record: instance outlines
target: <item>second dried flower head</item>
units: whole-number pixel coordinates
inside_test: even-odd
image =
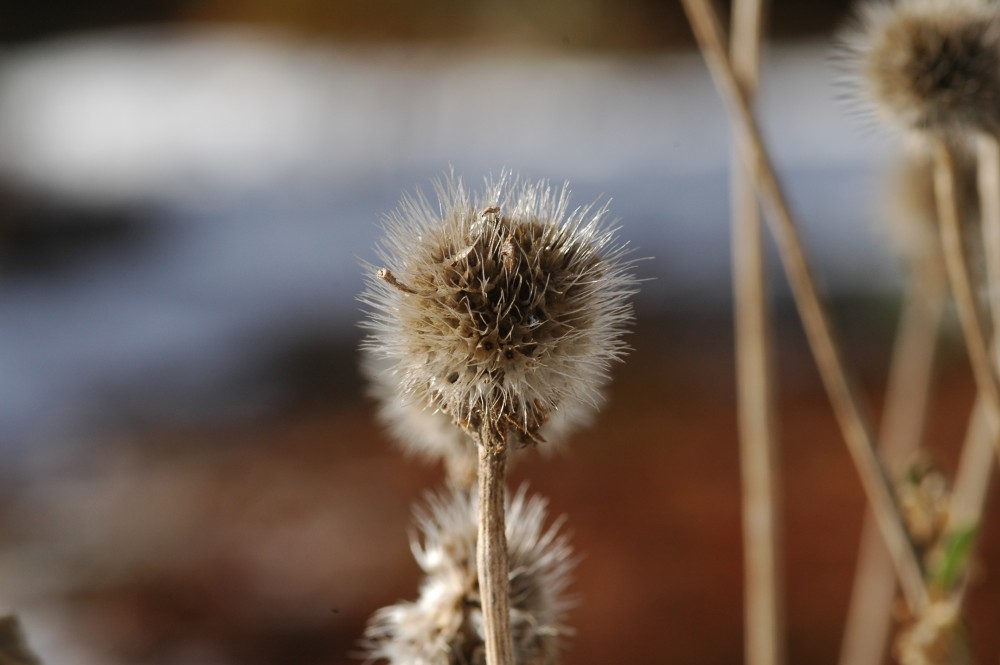
[[[381,609],[370,620],[366,634],[366,649],[371,657],[395,665],[485,665],[482,608],[476,568],[477,499],[474,493],[454,489],[429,495],[426,506],[417,511],[417,526],[422,537],[411,536],[411,550],[425,575],[417,602],[403,602]],[[563,621],[572,602],[567,595],[570,571],[575,561],[567,536],[561,532],[562,519],[546,527],[547,502],[538,495],[530,496],[523,485],[508,503],[506,532],[510,563],[511,629],[517,665],[555,665],[566,637],[572,632]]]
[[[860,5],[858,27],[845,38],[858,61],[862,84],[885,118],[909,130],[935,133],[954,138],[970,131],[993,132],[1000,130],[1000,14],[995,3],[984,0],[877,0]]]
[[[633,313],[627,297],[636,290],[625,248],[605,221],[607,208],[583,207],[570,212],[568,188],[554,189],[544,182],[528,183],[505,175],[477,195],[469,194],[461,180],[452,177],[437,186],[439,205],[437,212],[422,195],[407,199],[386,221],[386,236],[377,254],[385,267],[372,274],[363,300],[372,308],[364,348],[395,390],[389,392],[404,405],[441,412],[462,429],[478,437],[485,431],[498,440],[539,441],[549,420],[564,421],[558,414],[570,414],[582,420],[600,401],[609,365],[627,350],[621,336]],[[407,409],[396,409],[401,418]]]

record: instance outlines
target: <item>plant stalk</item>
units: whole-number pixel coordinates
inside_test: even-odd
[[[986,411],[993,433],[1000,432],[1000,388],[991,358],[987,322],[980,307],[973,284],[973,279],[962,235],[959,209],[957,203],[957,172],[952,149],[941,140],[934,145],[934,177],[935,197],[937,202],[941,242],[951,290],[954,298],[979,394],[987,400],[990,407]]]
[[[935,192],[941,223],[942,244],[977,381],[980,386],[995,382],[995,373],[988,360],[986,324],[977,302],[961,232],[957,201],[955,164],[950,150],[941,143],[935,158]],[[981,388],[967,431],[945,528],[945,538],[977,526],[980,522],[993,469],[993,452],[998,411],[989,397],[990,385]],[[840,665],[876,665],[882,661],[891,627],[890,611],[894,588],[893,580],[885,574],[886,562],[878,562],[875,549],[859,565]],[[919,395],[920,355],[905,354],[902,337],[894,361],[882,441],[887,458],[893,466],[902,461],[898,456],[905,453],[905,444],[916,448],[926,406],[926,395]],[[1000,154],[993,136],[978,136],[977,143],[979,189],[987,270],[992,293],[996,293],[1000,280]],[[929,312],[934,309],[936,327],[940,318],[940,289],[936,288],[932,294],[911,293],[906,308],[924,309]],[[967,586],[967,575],[952,594],[952,601],[961,606]],[[1000,330],[1000,307],[992,307],[993,331]],[[866,530],[862,543],[868,543],[872,535]],[[902,334],[907,330],[904,310]],[[924,284],[926,289],[930,275],[926,273]],[[899,400],[891,397],[897,391]]]
[[[780,665],[785,662],[784,640],[783,591],[780,549],[779,478],[771,324],[767,293],[766,260],[762,222],[753,184],[756,174],[748,169],[735,146],[731,162],[732,194],[732,248],[739,429],[743,498],[745,658],[747,665]],[[733,4],[731,50],[735,72],[748,99],[752,98],[757,87],[766,0],[735,0]]]
[[[505,520],[505,496],[506,448],[505,442],[496,436],[485,418],[480,434],[478,477],[478,522],[477,563],[487,665],[514,665],[514,654],[510,623],[509,598],[509,570]]]
[[[1000,294],[1000,145],[996,136],[991,134],[979,134],[976,138],[977,180],[982,226],[983,244],[991,307],[993,336],[1000,330],[1000,303],[996,302]]]
[[[964,446],[952,494],[948,520],[945,530],[946,535],[977,528],[981,525],[985,502],[994,469],[992,458],[994,449],[1000,454],[1000,405],[993,406],[980,392]],[[983,243],[993,336],[993,365],[990,374],[995,379],[1000,360],[1000,339],[996,336],[1000,328],[1000,274],[1000,146],[995,135],[981,134],[976,137],[977,180],[982,226]],[[968,587],[967,573],[953,593],[953,598],[960,607]]]
[[[971,528],[978,528],[981,523],[993,471],[996,430],[992,428],[987,412],[991,409],[981,394],[976,402],[966,435],[951,497],[947,522],[944,529],[945,538]],[[958,586],[953,592],[953,600],[960,608],[963,604],[968,586],[967,572]]]
[[[830,322],[809,267],[799,235],[748,103],[741,91],[724,47],[723,29],[711,4],[706,0],[682,0],[704,57],[717,87],[727,106],[746,165],[757,172],[755,186],[777,244],[814,357],[882,535],[891,554],[907,600],[913,610],[922,609],[928,602],[922,568],[909,537],[892,488],[892,483],[875,449],[875,439],[868,416],[847,373]]]
[[[926,414],[933,374],[935,349],[942,321],[946,297],[945,285],[936,258],[912,265],[909,287],[903,303],[891,364],[880,436],[880,451],[887,466],[897,475],[908,459],[921,445],[925,430]],[[882,542],[872,516],[869,510],[864,518],[858,562],[840,657],[840,665],[879,665],[884,659],[891,631],[891,610],[897,587],[892,561]]]

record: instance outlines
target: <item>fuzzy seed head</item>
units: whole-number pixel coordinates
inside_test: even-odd
[[[407,200],[386,219],[386,236],[377,253],[385,267],[371,273],[362,301],[371,307],[365,351],[386,362],[403,401],[444,413],[454,423],[475,436],[485,425],[503,442],[512,436],[523,443],[541,440],[540,430],[559,409],[580,417],[599,404],[611,361],[619,360],[627,348],[621,338],[633,312],[627,297],[636,289],[624,249],[605,222],[606,208],[582,207],[570,213],[568,189],[554,190],[545,183],[526,183],[506,175],[488,184],[483,195],[471,195],[455,177],[437,186],[439,209],[435,211],[421,194]]]
[[[426,507],[416,513],[421,538],[412,538],[411,549],[425,576],[419,599],[383,608],[371,618],[366,634],[370,658],[394,665],[485,665],[483,628],[476,568],[477,509],[475,492],[454,490],[429,496]],[[566,537],[559,533],[560,521],[545,529],[546,501],[538,496],[529,497],[523,486],[509,503],[507,510],[507,534],[510,568],[510,613],[516,665],[554,665],[558,660],[561,642],[570,632],[563,622],[569,604],[565,596],[569,573],[574,561]]]
[[[983,0],[880,0],[864,5],[860,12],[860,27],[848,40],[848,46],[858,57],[864,87],[886,119],[906,129],[956,137],[975,131],[994,132],[1000,129],[1000,29],[996,5]]]
[[[455,426],[451,418],[443,411],[427,407],[403,394],[388,362],[369,353],[364,356],[361,367],[363,373],[369,380],[370,393],[377,401],[379,418],[406,454],[432,462],[443,463],[449,482],[458,487],[471,487],[476,481],[478,454],[467,432]],[[592,412],[588,405],[577,402],[568,402],[552,414],[541,430],[546,442],[543,452],[557,451],[574,428],[590,423]],[[508,460],[508,464],[518,458],[514,457]]]
[[[471,487],[476,480],[478,456],[469,436],[464,430],[456,427],[449,416],[441,411],[427,407],[403,395],[389,362],[370,353],[365,353],[361,365],[362,372],[368,380],[370,394],[377,402],[379,419],[406,453],[429,462],[441,462],[445,468],[448,481],[458,487]]]

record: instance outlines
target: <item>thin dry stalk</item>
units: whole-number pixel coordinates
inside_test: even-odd
[[[732,243],[740,448],[743,491],[743,520],[745,588],[744,615],[746,664],[751,665],[779,665],[785,662],[780,541],[780,519],[779,472],[774,396],[775,390],[770,314],[767,295],[766,263],[762,222],[753,185],[756,175],[746,169],[739,153],[734,149],[731,168],[732,186]],[[751,99],[757,87],[765,6],[765,0],[734,0],[732,20],[732,60],[745,95]]]
[[[987,324],[975,293],[972,274],[966,254],[956,196],[957,170],[951,148],[942,141],[937,141],[934,151],[934,182],[942,247],[950,285],[960,320],[978,391],[993,408],[985,410],[995,433],[1000,431],[1000,385],[992,365],[988,342],[989,336]]]
[[[946,536],[974,528],[980,523],[994,466],[992,461],[997,418],[987,390],[981,391],[970,420],[944,532]],[[895,582],[887,575],[889,563],[884,560],[876,563],[876,556],[860,561],[841,659],[841,665],[863,665],[881,663],[891,627],[890,612]],[[948,152],[936,160],[935,187],[943,222],[942,234],[951,233],[949,268],[958,293],[966,292],[962,302],[957,302],[961,313],[964,308],[963,324],[971,356],[980,357],[972,348],[986,346],[985,322],[975,299],[971,275],[964,251],[955,251],[965,246],[956,228],[959,223],[952,155]],[[906,444],[916,448],[926,406],[926,395],[918,394],[921,371],[919,355],[906,360],[901,345],[894,360],[882,440],[887,459],[893,467],[902,461]],[[992,294],[1000,283],[1000,154],[995,138],[983,135],[977,138],[978,172],[985,252]],[[935,327],[940,322],[940,284],[933,284],[934,292],[923,295],[925,311],[936,310]],[[967,587],[967,575],[951,596],[957,608],[961,606]],[[1000,330],[1000,306],[992,309],[993,330]],[[993,375],[994,370],[980,366],[976,378]],[[898,400],[891,397],[896,383],[902,388]],[[866,530],[863,545],[872,537]],[[907,306],[920,307],[918,299]],[[943,145],[937,149],[948,151]]]
[[[990,403],[980,392],[964,446],[951,500],[945,535],[976,528],[980,525],[994,466],[992,459],[994,448],[1000,453],[997,425],[1000,419]],[[1000,339],[996,338],[1000,326],[1000,303],[996,300],[1000,291],[1000,145],[994,135],[981,134],[976,137],[977,173],[984,251],[993,334],[993,359],[996,364],[990,375],[995,378],[996,366],[1000,364]],[[961,583],[954,593],[955,602],[961,607],[968,585],[968,575],[964,575]]]
[[[979,134],[976,139],[977,167],[977,178],[988,289],[993,334],[995,373],[1000,365],[1000,347],[997,343],[1000,329],[1000,144],[996,135],[988,134]]]
[[[935,352],[942,322],[947,298],[946,282],[935,261],[929,260],[916,268],[904,301],[889,374],[882,425],[880,429],[880,449],[887,466],[894,470],[900,470],[922,443],[924,436],[927,406],[929,402],[935,362]]]
[[[868,416],[847,373],[824,306],[809,268],[800,238],[751,111],[734,74],[724,46],[723,30],[716,12],[707,0],[683,0],[683,4],[713,78],[728,108],[746,164],[757,171],[756,189],[767,214],[767,220],[775,238],[812,351],[881,533],[892,556],[900,582],[910,606],[916,610],[924,607],[928,601],[921,565],[910,541],[887,473],[875,449],[875,439]]]
[[[903,305],[891,364],[880,436],[880,451],[888,467],[897,473],[922,442],[933,373],[935,350],[946,301],[943,279],[934,260],[915,266]],[[892,561],[882,542],[870,511],[865,515],[858,563],[840,657],[840,665],[879,665],[886,652],[891,630],[891,610],[897,586]]]
[[[987,134],[979,134],[976,139],[977,167],[977,175],[985,259],[987,271],[994,335],[1000,328],[1000,304],[996,301],[1000,293],[1000,145],[996,136]]]
[[[945,535],[954,534],[980,525],[994,465],[994,451],[995,431],[992,427],[988,413],[990,407],[981,395],[976,402],[963,447],[949,508],[948,519],[944,529]],[[955,591],[953,596],[958,607],[962,605],[968,585],[968,575],[965,575],[962,582]]]
[[[509,570],[505,520],[505,493],[506,449],[505,442],[496,437],[490,424],[486,422],[480,432],[478,479],[478,512],[477,564],[483,624],[486,661],[487,665],[514,665],[514,653],[510,623],[509,600]]]

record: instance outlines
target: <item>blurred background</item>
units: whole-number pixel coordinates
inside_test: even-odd
[[[634,352],[616,374],[605,411],[560,457],[523,454],[511,477],[550,497],[553,515],[565,513],[579,553],[568,663],[734,663],[742,659],[742,570],[731,324],[727,182],[729,139],[725,118],[677,3],[670,0],[457,1],[97,0],[85,3],[2,3],[0,15],[0,607],[21,613],[32,644],[47,663],[63,665],[323,665],[355,662],[365,621],[378,607],[417,596],[418,571],[406,544],[411,504],[442,479],[441,471],[402,457],[379,426],[357,370],[362,260],[372,260],[381,215],[452,168],[474,186],[507,167],[527,177],[571,181],[576,204],[606,199],[641,261]],[[901,272],[879,220],[880,175],[899,144],[841,102],[831,36],[847,14],[846,2],[775,0],[763,78],[761,118],[857,371],[877,413],[898,307]],[[816,376],[777,264],[772,262],[779,355],[791,662],[835,663],[853,569],[864,499]],[[973,394],[964,355],[953,341],[940,364],[930,429],[940,465],[952,470]],[[987,524],[980,573],[970,599],[970,633],[984,663],[998,659],[1000,586],[994,579],[1000,536]]]

